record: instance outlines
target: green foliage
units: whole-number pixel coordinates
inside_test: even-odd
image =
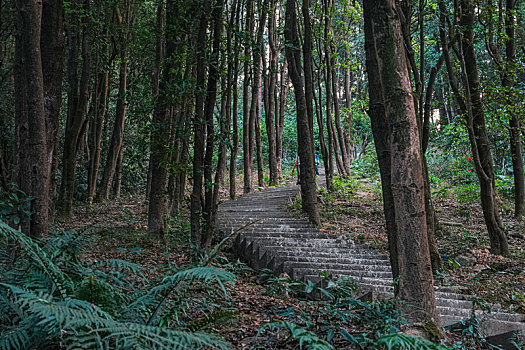
[[[333,180],[334,191],[337,197],[343,200],[349,200],[353,194],[355,189],[359,187],[360,181],[353,178],[345,178],[337,174],[335,174]]]
[[[285,321],[281,321],[277,322],[270,322],[264,325],[260,328],[259,333],[260,334],[266,330],[281,332],[283,330],[288,331],[288,338],[296,340],[299,342],[299,348],[303,350],[305,344],[308,349],[315,350],[331,350],[336,348],[330,344],[330,343],[317,337],[315,333],[308,331],[301,327],[293,323]]]
[[[437,350],[441,349],[445,350],[446,348],[431,342],[423,338],[419,337],[415,337],[407,334],[399,333],[394,333],[381,336],[370,349],[379,349],[392,350],[397,349],[401,350],[405,349],[408,350],[412,349],[417,350]]]
[[[287,293],[292,292],[297,295],[306,296],[315,301],[308,301],[304,308],[295,309],[273,310],[271,317],[277,316],[278,320],[267,323],[260,328],[259,334],[268,331],[276,331],[278,336],[284,333],[287,342],[297,342],[299,348],[331,349],[338,348],[343,344],[351,344],[357,348],[364,349],[446,349],[438,345],[424,339],[400,333],[401,327],[406,323],[397,307],[399,303],[388,300],[377,302],[366,302],[354,299],[358,286],[355,282],[347,278],[337,279],[330,278],[326,273],[320,272],[321,276],[325,277],[325,287],[320,287],[309,281],[305,283],[284,277],[279,278],[269,271],[262,271],[262,278],[271,289],[271,293]],[[351,333],[356,326],[366,329],[366,333]]]
[[[2,261],[0,268],[1,277],[0,292],[0,349],[48,348],[153,349],[181,349],[210,347],[224,349],[228,347],[226,343],[199,330],[198,324],[186,329],[183,323],[169,317],[174,313],[184,313],[189,306],[187,295],[190,290],[197,287],[204,293],[208,293],[215,284],[225,293],[224,283],[233,281],[234,277],[230,272],[207,266],[188,267],[183,269],[173,269],[159,282],[149,281],[142,275],[140,267],[126,261],[114,259],[93,264],[81,260],[77,255],[80,240],[75,232],[52,236],[38,243],[0,221],[0,236],[18,245],[17,259],[13,261]],[[207,324],[220,319],[219,314],[204,317]],[[152,284],[153,288],[143,288]]]
[[[360,178],[379,178],[379,164],[377,159],[377,155],[375,150],[375,146],[373,142],[370,142],[366,147],[364,154],[359,158],[354,161],[351,166],[352,173],[355,177]]]
[[[22,191],[17,188],[15,184],[10,184],[8,191],[0,191],[0,220],[4,222],[10,222],[16,225],[20,224],[22,222],[28,221],[31,214],[30,209],[30,203],[33,198],[28,196]]]

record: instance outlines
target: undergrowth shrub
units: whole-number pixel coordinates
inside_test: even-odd
[[[370,142],[366,147],[365,152],[361,156],[361,157],[353,161],[351,165],[352,174],[359,178],[374,178],[378,179],[380,174],[379,169],[379,165],[375,148],[374,142]]]
[[[265,324],[259,329],[259,334],[272,333],[290,346],[297,345],[301,349],[309,349],[328,350],[342,348],[373,349],[437,350],[446,348],[427,340],[401,333],[401,329],[406,323],[397,307],[399,303],[391,300],[387,300],[376,302],[365,302],[354,298],[357,286],[354,282],[346,278],[332,279],[323,272],[319,273],[325,277],[326,287],[321,288],[310,282],[305,283],[272,275],[270,271],[264,271],[262,277],[274,292],[300,295],[299,290],[308,298],[304,307],[271,310],[270,318],[274,320]]]
[[[203,332],[196,326],[189,327],[189,320],[179,316],[185,315],[191,306],[188,295],[197,287],[200,293],[210,294],[226,292],[224,284],[235,280],[232,273],[206,265],[208,262],[179,269],[171,267],[164,277],[157,281],[148,280],[142,273],[140,266],[121,260],[111,260],[92,263],[80,259],[83,236],[73,232],[51,236],[43,240],[35,241],[0,221],[0,235],[4,240],[2,248],[6,249],[5,242],[15,242],[17,246],[16,259],[7,259],[3,255],[0,264],[0,349],[60,348],[117,349],[187,349],[208,347],[224,349],[228,347],[225,342],[212,335]],[[220,317],[211,315],[204,320],[210,321]]]

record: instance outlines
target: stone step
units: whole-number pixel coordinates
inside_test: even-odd
[[[392,277],[390,272],[380,272],[357,270],[352,270],[347,268],[341,269],[326,269],[306,267],[296,267],[291,270],[291,278],[302,280],[304,275],[314,275],[317,271],[321,271],[326,272],[329,276],[333,276],[336,278],[343,275],[348,277],[353,280],[359,284],[360,281],[365,281],[374,280],[377,284],[384,285],[388,285],[392,284]]]
[[[298,232],[304,232],[321,233],[316,228],[310,225],[302,223],[290,222],[277,222],[273,223],[257,223],[247,226],[245,230],[256,231],[254,230],[267,231],[292,231],[301,230]],[[245,221],[228,221],[216,226],[219,228],[241,228],[251,221],[243,222]],[[332,237],[336,237],[336,235],[326,235]]]
[[[360,259],[355,257],[351,255],[340,257],[334,257],[333,255],[323,256],[304,256],[282,255],[282,259],[288,261],[302,262],[306,262],[315,261],[325,263],[340,263],[351,264],[357,268],[383,269],[387,271],[392,271],[388,260],[382,260]]]
[[[310,247],[285,247],[278,245],[268,245],[263,248],[270,251],[276,254],[293,254],[293,252],[300,256],[307,256],[308,254],[312,255],[325,256],[339,257],[340,256],[351,256],[358,257],[362,259],[381,260],[388,260],[388,257],[382,255],[374,254],[373,251],[359,248],[351,249],[346,249],[340,246],[334,247],[324,247],[322,251],[314,251],[313,253]]]
[[[307,262],[285,261],[283,264],[285,271],[289,269],[300,268],[308,268],[318,270],[333,271],[333,270],[356,271],[360,271],[366,273],[384,273],[384,278],[388,278],[392,279],[392,274],[389,267],[382,265],[373,265],[369,266],[357,265],[351,263],[345,262],[346,263],[336,262],[330,263],[313,261]],[[352,275],[350,272],[348,275]]]
[[[242,232],[242,237],[253,238],[285,238],[298,240],[311,239],[333,239],[330,235],[325,234],[318,231],[314,231],[311,229],[307,229],[303,228],[294,230],[279,230],[267,228],[255,228],[252,230]]]
[[[314,238],[308,239],[298,240],[294,237],[280,236],[252,235],[248,234],[242,236],[248,240],[255,240],[259,242],[264,246],[268,246],[270,245],[274,246],[293,247],[332,247],[336,248],[343,247],[353,249],[359,249],[357,245],[353,241],[349,240],[341,240],[334,238]]]

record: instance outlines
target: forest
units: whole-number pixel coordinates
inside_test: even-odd
[[[525,2],[511,0],[0,0],[0,349],[478,349],[522,349],[525,337],[525,173],[522,147],[525,133]]]

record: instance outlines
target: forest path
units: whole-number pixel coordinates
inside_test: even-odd
[[[217,220],[217,228],[227,234],[249,225],[240,231],[235,243],[236,254],[244,259],[255,269],[269,268],[277,274],[286,274],[294,279],[316,283],[323,283],[319,274],[320,270],[333,277],[346,276],[357,282],[359,286],[359,296],[371,294],[374,299],[393,297],[392,276],[388,256],[352,240],[348,234],[338,234],[323,232],[305,219],[295,216],[288,207],[300,193],[300,187],[293,181],[282,187],[269,188],[262,191],[246,194],[233,201],[226,201],[219,205]],[[471,317],[473,307],[472,296],[457,293],[455,288],[435,285],[436,299],[442,324],[449,325]],[[494,309],[489,315],[477,310],[476,315],[480,318],[482,332],[487,337],[518,330],[525,330],[525,315],[504,313]],[[320,174],[319,185],[323,185],[324,175]]]

